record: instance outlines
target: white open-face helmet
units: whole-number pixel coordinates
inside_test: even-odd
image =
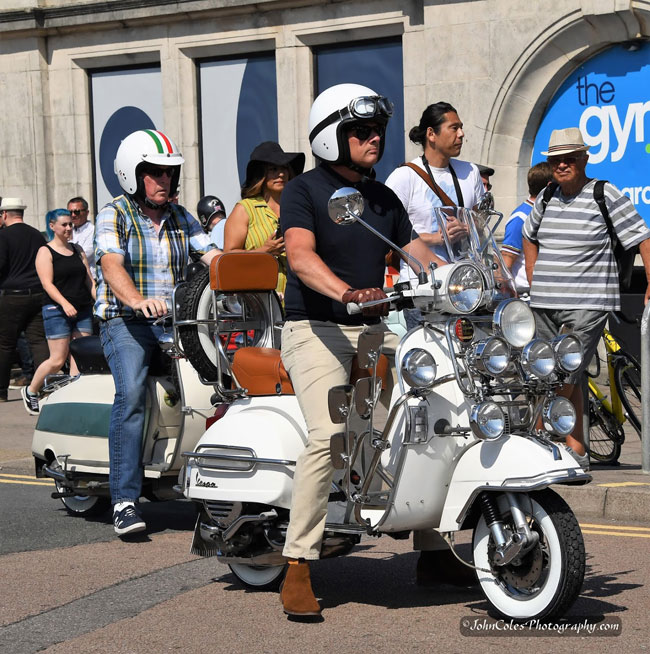
[[[163,166],[172,166],[176,167],[171,179],[170,195],[174,194],[178,186],[181,166],[184,160],[175,143],[162,132],[149,129],[145,129],[131,133],[121,143],[118,149],[114,163],[114,171],[121,187],[127,194],[139,196],[144,194],[143,184],[140,179],[138,167],[146,163]]]
[[[347,165],[351,164],[348,143],[344,133],[344,125],[370,120],[386,125],[393,112],[393,105],[386,97],[379,95],[370,88],[356,84],[345,83],[333,86],[324,91],[314,100],[309,117],[309,138],[312,151],[317,158],[330,163]],[[381,138],[379,159],[383,153],[385,138]]]

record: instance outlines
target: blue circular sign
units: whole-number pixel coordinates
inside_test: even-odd
[[[573,72],[556,93],[549,105],[535,139],[532,164],[545,160],[540,151],[547,151],[551,130],[578,126],[590,148],[586,174],[590,177],[609,180],[630,198],[649,226],[650,224],[650,178],[647,173],[650,162],[650,103],[647,96],[650,85],[650,44],[640,44],[637,50],[629,50],[620,45],[614,46],[586,62]]]
[[[117,197],[123,193],[114,171],[114,160],[121,141],[133,132],[143,129],[156,129],[152,120],[142,109],[132,106],[125,106],[114,112],[107,121],[102,132],[99,147],[99,163],[101,176],[106,187],[112,197]]]

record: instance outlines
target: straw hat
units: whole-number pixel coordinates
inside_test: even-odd
[[[584,139],[579,128],[573,127],[568,128],[553,130],[550,137],[548,151],[541,153],[542,155],[552,157],[577,152],[586,152],[590,148],[584,143]]]
[[[0,211],[21,211],[26,209],[26,206],[21,198],[12,197],[6,197],[1,199],[0,206]]]

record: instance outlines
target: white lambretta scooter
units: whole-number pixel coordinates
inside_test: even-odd
[[[194,448],[213,418],[216,403],[220,401],[212,386],[216,368],[202,343],[212,344],[213,355],[214,295],[209,286],[209,269],[197,264],[198,271],[189,281],[181,283],[174,290],[172,314],[159,321],[166,327],[174,323],[174,332],[169,328],[162,336],[153,357],[146,386],[146,421],[142,439],[143,495],[150,500],[182,499],[176,488],[179,470],[184,462],[180,453]],[[115,391],[113,380],[97,336],[89,336],[72,341],[71,349],[81,372],[80,376],[56,375],[48,378],[32,442],[36,476],[53,478],[57,488],[52,496],[61,500],[69,513],[83,518],[103,513],[110,507],[108,430]],[[277,335],[272,325],[281,315],[278,307],[276,316],[269,314],[266,304],[260,305],[256,298],[216,297],[221,331],[229,331],[229,339],[224,341],[224,353],[244,344],[273,346]],[[249,313],[243,312],[244,303]]]
[[[577,418],[572,404],[555,393],[565,377],[582,363],[582,348],[577,338],[568,334],[550,343],[535,338],[535,322],[528,305],[510,296],[511,284],[488,225],[494,212],[445,209],[438,216],[452,264],[420,275],[417,288],[399,287],[389,300],[398,307],[411,303],[422,311],[423,323],[403,337],[396,355],[397,381],[384,430],[374,428],[374,414],[381,387],[381,335],[367,334],[360,342],[358,365],[366,374],[347,386],[332,388],[329,395],[330,416],[342,431],[331,436],[331,454],[334,473],[321,557],[346,553],[365,534],[403,537],[413,530],[436,529],[453,547],[455,531],[473,529],[471,565],[490,604],[500,614],[518,621],[564,614],[580,593],[585,571],[585,549],[580,529],[571,508],[549,487],[553,484],[584,484],[591,479],[563,446],[552,441],[571,432]],[[216,555],[247,587],[270,588],[280,583],[287,563],[281,555],[288,523],[294,465],[306,442],[306,428],[276,349],[244,347],[236,352],[226,372],[232,380],[232,389],[216,384],[224,400],[218,419],[202,437],[178,479],[186,496],[200,505],[191,551],[207,556]],[[214,293],[261,292],[275,289],[274,265],[254,278],[253,270],[268,254],[223,255],[211,268],[211,283]],[[340,189],[330,200],[330,217],[340,224],[356,220],[373,231],[362,219],[363,198],[353,189]],[[450,220],[464,221],[469,236],[453,244],[447,237],[446,224]],[[242,285],[231,272],[235,257],[251,257],[243,268],[252,272]]]

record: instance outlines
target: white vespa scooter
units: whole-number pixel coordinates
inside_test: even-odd
[[[582,363],[582,349],[578,339],[568,334],[550,343],[535,338],[534,317],[526,304],[509,296],[511,284],[488,225],[495,212],[443,209],[438,216],[452,264],[420,274],[417,288],[400,287],[390,299],[393,305],[411,303],[422,311],[424,323],[404,336],[396,354],[397,380],[385,429],[378,431],[373,422],[381,384],[381,340],[370,334],[361,339],[358,363],[367,375],[346,386],[331,389],[329,403],[332,420],[343,428],[330,439],[334,474],[321,557],[346,553],[365,534],[403,537],[413,530],[436,528],[453,547],[456,531],[473,529],[471,563],[485,596],[498,614],[517,620],[560,616],[571,606],[581,590],[585,568],[585,547],[576,518],[565,502],[549,487],[553,484],[582,484],[591,480],[563,446],[550,440],[570,433],[577,418],[572,404],[555,393],[565,377]],[[235,353],[228,371],[233,388],[217,387],[224,400],[219,417],[190,453],[178,479],[186,496],[200,505],[191,551],[219,558],[247,587],[275,588],[283,577],[286,562],[281,554],[287,529],[295,461],[306,444],[306,428],[277,350],[244,347]],[[361,218],[364,199],[353,189],[341,189],[330,198],[330,215],[337,224],[357,221],[372,230]],[[233,293],[240,289],[230,273],[231,257],[269,257],[258,254],[225,255],[213,263],[210,280],[215,293]],[[271,291],[275,288],[274,265],[246,284],[246,291]],[[460,243],[449,242],[445,226],[448,220],[464,220],[469,236]],[[534,428],[541,416],[544,429]]]
[[[215,368],[212,334],[214,322],[213,294],[208,284],[210,270],[199,264],[197,273],[174,289],[172,314],[160,320],[165,326],[173,323],[176,341],[170,328],[159,340],[160,349],[154,353],[147,381],[146,419],[142,443],[142,455],[144,467],[143,494],[149,500],[182,499],[183,495],[174,489],[183,460],[180,454],[187,449],[193,449],[213,418],[216,402],[220,400],[212,387]],[[32,443],[37,477],[49,477],[55,481],[56,490],[51,496],[61,500],[70,514],[85,517],[101,514],[110,507],[109,482],[108,430],[115,389],[98,337],[90,336],[71,341],[71,350],[81,373],[78,377],[56,375],[48,377]],[[257,312],[242,313],[242,306],[234,296],[225,301],[218,297],[219,321],[222,334],[228,332],[230,344],[224,341],[224,352],[236,346],[235,336],[248,344],[274,346],[276,333],[272,325],[279,317],[264,314],[265,306],[253,305]],[[201,345],[208,342],[208,355]]]

